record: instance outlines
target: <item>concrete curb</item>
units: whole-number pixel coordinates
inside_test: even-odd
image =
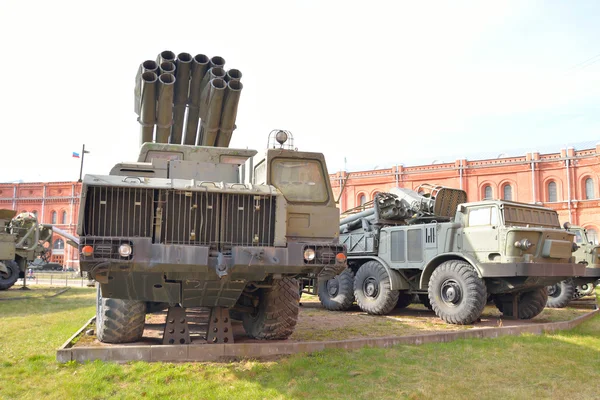
[[[0,301],[18,300],[35,299],[46,299],[55,297],[62,294],[71,288],[65,287],[56,293],[48,296],[32,297],[22,297],[6,298],[0,299]]]
[[[330,348],[338,348],[348,350],[355,350],[364,347],[389,347],[400,344],[411,345],[418,345],[428,343],[448,342],[460,339],[481,338],[493,338],[509,335],[519,335],[524,333],[535,334],[540,334],[563,330],[571,329],[588,320],[600,312],[598,309],[569,321],[534,324],[510,327],[484,328],[454,332],[431,333],[419,335],[356,339],[338,341],[302,342],[273,341],[262,343],[169,345],[146,345],[138,346],[134,345],[126,346],[120,345],[97,347],[70,347],[71,342],[95,319],[91,319],[57,351],[57,361],[63,363],[73,360],[79,362],[95,360],[122,362],[137,360],[151,362],[200,362],[239,359],[255,359],[300,353],[308,353],[320,351]]]

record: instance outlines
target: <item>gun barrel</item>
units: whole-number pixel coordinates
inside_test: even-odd
[[[216,143],[214,144],[218,147],[228,147],[232,136],[233,131],[235,128],[235,123],[237,115],[237,111],[240,97],[243,86],[239,80],[232,80],[227,83],[227,87],[225,93],[219,130]]]
[[[209,67],[210,60],[205,54],[198,54],[192,59],[191,77],[188,100],[188,106],[187,121],[185,131],[184,144],[189,145],[194,145],[195,143],[198,129],[199,111],[199,107],[201,96],[201,84],[205,74]]]
[[[159,76],[158,83],[157,118],[156,143],[167,143],[171,129],[172,123],[172,115],[174,88],[176,79],[174,75],[168,73],[164,73]]]
[[[157,75],[153,72],[148,71],[143,73],[141,77],[141,93],[140,112],[138,120],[141,126],[140,139],[140,145],[146,142],[152,142],[154,133],[154,125],[156,121],[156,95]]]
[[[173,126],[171,131],[171,135],[169,139],[169,143],[177,144],[181,144],[183,132],[185,112],[190,84],[190,79],[192,63],[192,56],[188,53],[181,53],[177,56],[176,67],[176,74],[175,72],[176,82],[174,92],[173,117]]]

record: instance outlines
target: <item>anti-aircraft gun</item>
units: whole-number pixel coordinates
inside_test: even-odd
[[[361,310],[371,314],[387,314],[393,309],[409,306],[415,294],[446,323],[471,324],[479,318],[490,294],[498,308],[505,316],[522,319],[532,319],[544,309],[548,297],[546,287],[584,272],[585,266],[575,263],[572,253],[576,249],[572,233],[561,230],[556,211],[548,208],[502,200],[489,200],[467,203],[465,191],[434,185],[421,185],[416,191],[400,188],[377,194],[367,210],[356,209],[340,221],[340,242],[346,245],[348,250],[348,268],[336,278],[319,281],[318,294],[324,307],[331,310],[346,310],[356,301]]]
[[[142,337],[146,312],[168,309],[163,344],[191,343],[186,314],[187,308],[210,307],[210,315],[206,337],[207,343],[231,343],[233,339],[230,318],[239,316],[248,335],[260,339],[285,339],[293,332],[298,318],[299,295],[297,278],[308,276],[333,277],[345,269],[345,247],[339,243],[338,230],[339,211],[336,207],[323,154],[296,151],[290,131],[276,130],[269,135],[268,149],[261,154],[254,150],[229,148],[242,87],[241,72],[235,69],[224,70],[224,58],[164,51],[156,59],[142,62],[136,78],[135,109],[141,126],[140,155],[137,162],[118,163],[107,175],[86,175],[83,181],[78,228],[81,269],[97,282],[97,336],[102,342],[119,343],[136,341]]]
[[[38,224],[37,217],[32,213],[25,212],[17,215],[17,212],[13,210],[2,209],[0,212],[0,290],[6,290],[14,285],[19,278],[24,278],[25,273],[28,263],[38,257],[45,258],[49,255],[52,239],[52,229],[48,227]]]
[[[566,221],[563,225],[564,229],[575,235],[575,242],[577,249],[574,253],[575,261],[586,266],[585,275],[571,278],[554,284],[548,287],[548,299],[547,306],[551,308],[559,308],[566,307],[572,299],[577,299],[592,294],[597,284],[600,283],[600,247],[594,243],[588,238],[586,229],[580,226],[573,225]]]

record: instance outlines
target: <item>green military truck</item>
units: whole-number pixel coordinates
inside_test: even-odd
[[[548,287],[548,299],[547,306],[553,308],[561,308],[567,306],[571,300],[583,297],[592,294],[600,278],[600,248],[588,238],[585,228],[573,225],[567,222],[563,224],[564,229],[575,235],[575,242],[578,247],[574,254],[576,262],[585,265],[586,267],[584,276],[579,276],[556,283]]]
[[[585,266],[575,263],[572,253],[575,249],[572,233],[560,229],[557,213],[552,209],[508,201],[492,200],[467,203],[465,191],[432,185],[421,185],[416,191],[400,188],[377,194],[375,200],[340,221],[340,242],[346,245],[348,250],[348,269],[334,279],[319,281],[318,295],[325,308],[332,310],[345,310],[355,301],[362,310],[370,314],[387,314],[395,308],[408,306],[416,295],[445,322],[455,324],[471,324],[479,318],[490,296],[504,316],[526,319],[533,318],[544,309],[547,299],[547,286],[584,273]]]
[[[106,175],[86,175],[83,180],[78,228],[81,269],[99,283],[96,326],[99,340],[110,343],[133,342],[142,337],[146,312],[168,309],[167,322],[163,337],[164,344],[190,343],[186,312],[188,308],[210,307],[206,340],[210,343],[232,343],[230,317],[239,317],[248,336],[259,339],[284,339],[290,336],[297,322],[299,302],[298,278],[305,276],[333,277],[345,269],[345,247],[339,243],[338,225],[339,215],[334,199],[323,154],[297,151],[290,132],[279,130],[270,133],[266,152],[228,147],[231,130],[224,125],[237,108],[237,102],[228,102],[242,87],[230,69],[228,82],[218,77],[223,71],[220,57],[193,56],[192,71],[177,77],[191,56],[181,53],[176,60],[175,78],[162,75],[155,95],[147,96],[149,83],[156,81],[156,76],[147,72],[155,66],[150,60],[142,64],[141,100],[149,102],[138,107],[144,115],[144,109],[170,109],[173,96],[161,97],[166,91],[164,83],[179,79],[188,80],[189,104],[193,106],[197,80],[205,80],[205,90],[201,90],[200,130],[183,128],[175,121],[170,135],[161,133],[162,127],[157,123],[155,135],[146,136],[148,124],[142,123],[142,142],[138,162],[119,163]],[[211,67],[200,74],[196,70],[208,62]],[[199,124],[189,112],[187,118],[188,124]]]
[[[0,290],[6,290],[13,286],[19,278],[24,278],[28,263],[39,257],[47,259],[50,252],[52,240],[52,228],[39,225],[35,215],[27,212],[18,214],[13,210],[2,209],[0,212]]]

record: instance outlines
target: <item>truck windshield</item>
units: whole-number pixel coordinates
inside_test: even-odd
[[[503,216],[506,226],[520,226],[541,227],[560,228],[560,225],[557,212],[549,209],[545,209],[521,207],[505,205],[503,208]]]
[[[285,159],[277,158],[272,161],[271,166],[271,183],[281,191],[288,201],[293,202],[325,202],[328,198],[328,193],[321,163],[315,160]]]
[[[483,207],[479,208],[471,209],[468,214],[468,226],[472,227],[475,226],[498,225],[498,215],[496,207]]]

